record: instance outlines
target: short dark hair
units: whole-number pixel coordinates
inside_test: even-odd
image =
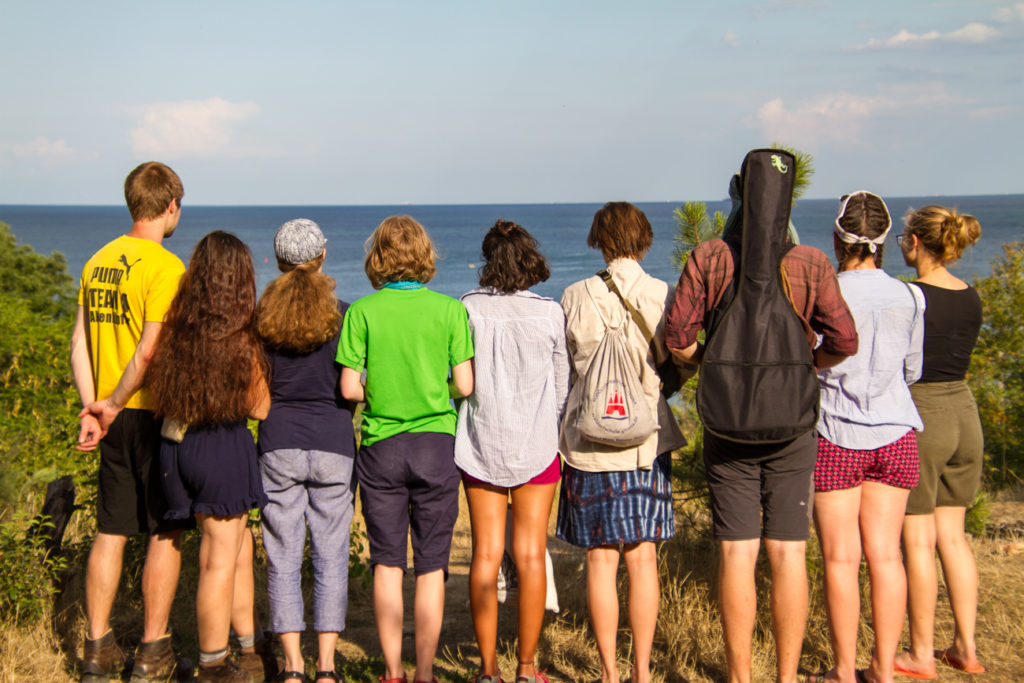
[[[480,270],[479,281],[481,286],[492,287],[506,293],[510,293],[528,289],[534,285],[547,280],[550,275],[548,263],[540,251],[536,239],[526,230],[516,223],[499,218],[484,238],[482,245],[482,253],[485,263]]]
[[[587,246],[600,249],[607,262],[617,258],[630,258],[641,261],[653,242],[653,231],[650,223],[644,212],[628,202],[608,202],[595,214],[587,240]]]
[[[184,193],[182,182],[174,171],[160,162],[150,161],[139,165],[129,173],[125,181],[124,188],[125,197],[133,222],[157,219],[166,211],[172,201],[177,201],[179,205]]]

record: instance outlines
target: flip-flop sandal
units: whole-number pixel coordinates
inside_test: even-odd
[[[985,667],[981,664],[967,665],[950,652],[951,648],[948,648],[940,653],[937,658],[941,662],[949,666],[968,674],[980,674],[986,671]]]
[[[933,675],[924,674],[905,669],[897,663],[894,663],[894,673],[898,675],[920,680],[933,680],[938,677],[937,673]]]

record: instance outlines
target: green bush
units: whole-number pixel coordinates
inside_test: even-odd
[[[984,318],[977,345],[973,354],[968,381],[976,397],[985,437],[987,483],[998,488],[1021,483],[1024,470],[1024,240],[1003,245],[1004,254],[992,261],[991,275],[974,282],[983,304]]]
[[[52,472],[54,477],[64,473],[79,473],[96,465],[93,457],[78,453],[71,448],[77,436],[77,397],[68,361],[69,340],[75,311],[74,289],[62,255],[55,253],[48,257],[36,253],[28,246],[18,246],[8,226],[0,222],[0,404],[5,407],[0,413],[0,477],[4,482],[0,492],[0,508],[9,495],[39,472]]]
[[[10,522],[0,523],[0,556],[2,563],[0,574],[0,612],[5,620],[18,624],[30,623],[47,614],[57,591],[58,580],[66,565],[66,559],[58,553],[49,553],[45,550],[41,536],[28,537],[23,530],[27,525],[24,519],[16,519]]]

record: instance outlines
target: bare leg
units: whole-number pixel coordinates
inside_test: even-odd
[[[124,550],[127,540],[127,536],[101,533],[97,533],[93,542],[88,561],[85,586],[86,600],[86,610],[88,618],[88,637],[94,640],[103,636],[110,628],[110,616],[119,583],[122,567]]]
[[[317,670],[322,671],[333,671],[336,647],[339,636],[338,632],[318,632],[318,651]]]
[[[416,670],[414,681],[433,681],[433,662],[435,657],[443,620],[445,588],[444,583],[444,570],[437,570],[417,576],[416,583],[414,613],[415,630]]]
[[[907,579],[910,645],[909,651],[897,655],[895,662],[905,670],[927,676],[937,675],[933,654],[934,642],[934,619],[937,596],[937,578],[935,562],[936,531],[934,514],[908,515],[904,519],[902,535],[902,546]]]
[[[619,559],[619,549],[615,546],[602,546],[587,549],[587,586],[589,613],[597,644],[602,666],[601,683],[619,683],[616,653],[616,640],[619,618],[619,608],[616,581]]]
[[[524,485],[512,490],[513,536],[513,552],[519,579],[518,624],[519,661],[516,676],[534,676],[536,651],[544,617],[547,583],[545,555],[548,523],[556,484]]]
[[[650,658],[657,621],[660,594],[656,547],[653,542],[642,542],[624,547],[623,555],[629,579],[629,614],[633,640],[634,659],[631,679],[631,683],[650,683]]]
[[[482,483],[466,483],[465,490],[469,507],[473,550],[469,577],[470,589],[470,601],[474,627],[481,659],[480,673],[489,676],[498,675],[498,669],[496,649],[498,612],[497,597],[497,579],[505,542],[505,524],[508,496],[507,489]],[[519,604],[523,606],[524,600],[520,599]]]
[[[749,683],[751,675],[751,642],[756,612],[755,567],[760,545],[760,538],[736,541],[719,541],[720,561],[718,574],[719,590],[719,600],[725,644],[730,683]]]
[[[955,623],[955,631],[951,653],[967,666],[978,665],[975,640],[978,582],[976,565],[973,551],[967,541],[964,530],[965,507],[936,507],[935,519],[937,546]]]
[[[245,636],[252,635],[255,631],[254,577],[253,568],[253,548],[254,542],[251,531],[244,526],[244,521],[240,548],[236,558],[232,606],[231,625],[237,636]]]
[[[374,611],[378,634],[385,665],[385,678],[403,678],[405,674],[401,660],[401,647],[404,606],[402,592],[402,583],[404,572],[400,567],[390,567],[378,564],[374,568]]]
[[[177,586],[181,561],[181,530],[167,533],[152,535],[149,540],[142,576],[142,590],[144,605],[144,625],[143,642],[150,642],[164,636],[168,631],[169,617]]]
[[[831,638],[836,664],[830,676],[840,681],[851,681],[855,680],[857,639],[860,610],[859,570],[861,554],[861,541],[858,521],[861,505],[861,486],[849,489],[814,493],[814,517],[824,560],[824,586]]]
[[[777,671],[776,680],[780,683],[796,683],[797,674],[808,610],[808,586],[806,570],[806,543],[802,541],[786,541],[766,539],[765,545],[772,572],[772,613],[773,629],[776,641]]]
[[[902,629],[906,600],[906,575],[901,561],[900,536],[909,491],[875,482],[864,482],[860,513],[860,529],[870,577],[873,625],[875,634],[875,641],[872,660],[869,667],[869,678],[878,683],[887,683],[893,680],[893,665]]]
[[[199,555],[199,579],[196,598],[199,651],[216,652],[227,647],[233,608],[236,565],[245,532],[245,514],[228,517],[220,517],[208,515],[197,515],[202,532]]]
[[[279,637],[285,659],[284,671],[304,672],[305,666],[301,652],[301,636],[299,632],[279,633]],[[297,679],[284,679],[283,683],[292,680]]]

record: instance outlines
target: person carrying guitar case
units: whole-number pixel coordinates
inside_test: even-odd
[[[823,251],[804,245],[794,245],[788,233],[796,160],[782,150],[762,149],[749,152],[730,189],[735,203],[721,239],[704,242],[692,251],[681,276],[666,323],[666,345],[683,363],[700,363],[697,405],[705,429],[703,455],[711,496],[714,534],[720,550],[719,594],[730,679],[749,681],[751,642],[756,610],[755,567],[762,537],[771,566],[773,616],[779,681],[795,681],[806,619],[808,596],[805,556],[812,502],[812,480],[817,448],[818,386],[814,368],[828,367],[857,352],[856,325],[841,295],[834,269]],[[696,343],[701,329],[707,333],[707,346]]]

